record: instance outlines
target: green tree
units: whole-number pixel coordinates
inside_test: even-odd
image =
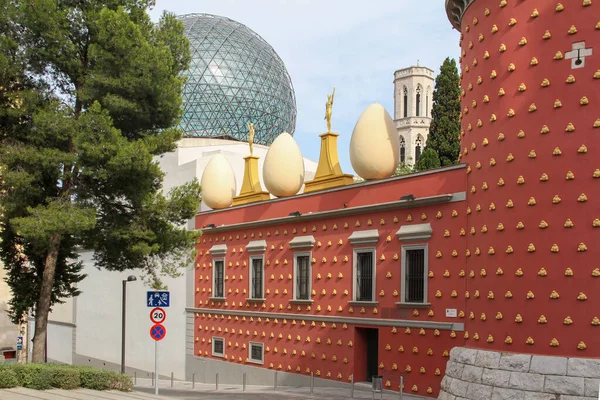
[[[441,166],[440,159],[435,151],[431,148],[425,148],[414,167],[415,171],[421,171],[429,169],[438,168]]]
[[[140,269],[155,285],[159,285],[161,275],[175,272],[193,259],[198,233],[187,231],[184,225],[196,212],[200,199],[200,185],[194,181],[163,194],[163,174],[156,160],[161,154],[174,150],[182,133],[175,127],[181,114],[183,75],[190,61],[189,44],[183,33],[183,26],[172,14],[164,13],[157,24],[152,23],[147,12],[153,0],[109,0],[99,1],[45,0],[0,0],[0,208],[0,255],[7,271],[7,281],[12,289],[11,318],[18,323],[28,311],[33,311],[36,321],[33,342],[33,362],[43,361],[48,315],[52,306],[66,297],[78,295],[75,284],[85,278],[76,250],[81,247],[94,250],[95,265],[110,270]]]
[[[440,71],[436,78],[433,96],[432,121],[429,132],[426,147],[434,150],[437,154],[442,166],[457,164],[460,151],[460,114],[461,110],[460,99],[460,81],[456,61],[450,58],[446,58],[441,66]]]
[[[413,166],[409,165],[404,162],[399,162],[394,172],[393,176],[405,175],[414,172],[414,170]]]

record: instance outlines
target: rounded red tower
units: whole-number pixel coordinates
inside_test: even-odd
[[[466,289],[467,307],[465,323],[467,348],[535,355],[588,358],[600,356],[600,208],[600,0],[446,0],[449,19],[461,33],[461,84],[462,88],[461,161],[468,163],[468,210]]]

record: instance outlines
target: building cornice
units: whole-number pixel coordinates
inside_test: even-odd
[[[341,317],[331,316],[309,315],[286,313],[276,313],[256,311],[227,310],[204,308],[186,308],[186,313],[202,313],[216,315],[222,315],[244,317],[280,319],[311,320],[309,321],[343,324],[343,323],[357,325],[381,326],[403,328],[419,328],[445,330],[464,331],[464,323],[427,321],[377,318]]]
[[[448,18],[455,29],[457,29],[460,33],[461,29],[461,24],[462,18],[465,12],[469,5],[473,3],[476,0],[446,0],[446,11]]]
[[[292,197],[275,198],[255,203],[230,207],[216,210],[210,210],[199,212],[195,215],[204,217],[221,213],[227,212],[234,209],[241,208],[250,208],[278,202],[283,202],[300,198],[342,191],[382,184],[388,182],[398,180],[410,179],[421,176],[443,173],[459,169],[464,169],[468,166],[465,162],[459,164],[413,173],[407,175],[395,176],[388,178],[361,182],[339,187],[324,190],[307,193],[298,194]]]
[[[218,233],[227,231],[240,230],[285,224],[293,222],[300,222],[316,220],[328,218],[336,218],[354,215],[420,207],[462,201],[466,200],[466,192],[458,192],[456,193],[425,197],[412,200],[401,200],[390,202],[338,209],[312,213],[295,216],[288,216],[219,226],[212,228],[201,228],[204,234]],[[214,221],[206,221],[217,225],[218,220]]]

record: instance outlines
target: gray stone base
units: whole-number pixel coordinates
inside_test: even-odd
[[[451,351],[438,400],[595,400],[599,398],[600,375],[600,359],[590,359],[532,355],[528,354],[496,352],[459,347],[455,347]]]

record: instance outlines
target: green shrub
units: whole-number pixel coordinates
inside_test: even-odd
[[[57,366],[49,369],[51,376],[51,386],[55,388],[63,389],[68,390],[74,389],[80,387],[80,374],[77,370],[70,368],[66,366]]]
[[[14,370],[0,366],[0,389],[6,388],[10,388],[15,387],[19,385],[18,377]]]
[[[85,366],[76,366],[52,364],[10,364],[0,366],[0,388],[19,386],[40,390],[55,388],[70,390],[80,387],[95,390],[111,390],[130,391],[133,387],[132,381],[130,377],[113,371],[103,370]]]

